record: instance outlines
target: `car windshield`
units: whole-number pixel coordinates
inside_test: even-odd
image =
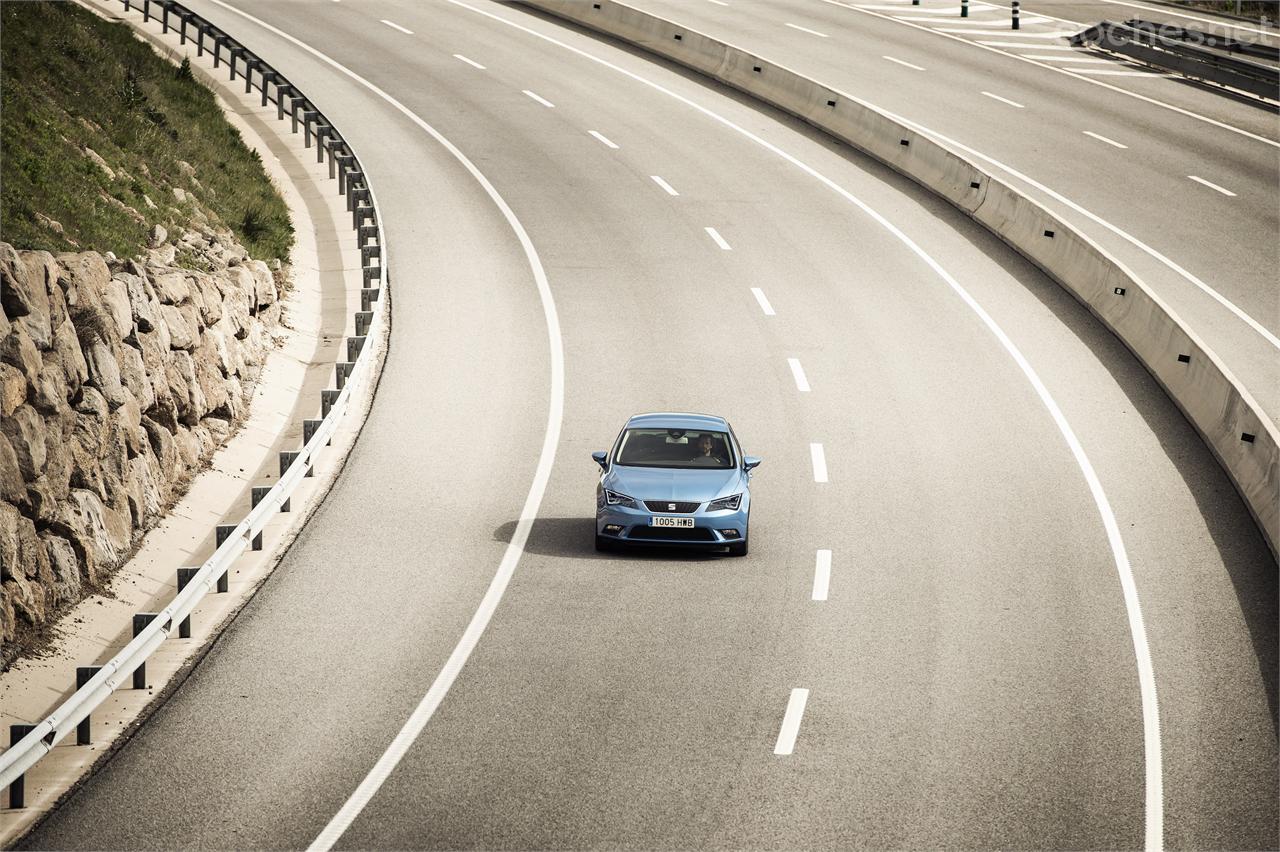
[[[734,456],[727,434],[723,432],[679,429],[627,429],[621,439],[614,463],[629,466],[672,468],[711,468],[728,469],[734,467]]]

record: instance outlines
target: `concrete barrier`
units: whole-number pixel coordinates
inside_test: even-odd
[[[1133,352],[1198,431],[1246,503],[1274,556],[1280,549],[1280,432],[1226,366],[1167,305],[1116,259],[1037,202],[937,142],[906,127],[860,99],[682,25],[610,0],[519,0],[527,5],[621,40],[699,72],[799,118],[880,161],[963,210],[1073,294]]]

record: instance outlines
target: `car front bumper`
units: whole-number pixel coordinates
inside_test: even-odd
[[[749,503],[745,497],[738,510],[724,510],[712,512],[700,511],[690,514],[657,514],[663,517],[693,518],[694,526],[681,528],[653,527],[650,522],[656,513],[643,509],[634,509],[618,505],[599,507],[596,516],[596,531],[598,535],[613,540],[638,544],[698,547],[702,546],[721,547],[746,541],[748,530]]]

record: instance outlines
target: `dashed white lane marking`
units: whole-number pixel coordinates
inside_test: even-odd
[[[824,449],[822,443],[810,443],[810,449],[814,480],[817,483],[824,483],[828,482],[828,474]]]
[[[926,69],[920,66],[887,55],[883,55],[882,58],[900,65],[919,71],[925,71]]]
[[[784,26],[823,38],[830,38],[827,34],[788,22]]]
[[[731,246],[725,240],[714,227],[709,226],[704,228],[706,232],[717,245],[723,250],[727,251],[731,250]]]
[[[661,177],[657,175],[650,175],[651,179],[660,187],[671,196],[678,196],[679,194],[670,184]]]
[[[1128,149],[1127,145],[1123,144],[1097,133],[1085,130],[1083,134],[1120,149]]]
[[[382,23],[390,27],[403,33],[412,35],[414,32],[391,21],[385,19],[381,19]]]
[[[799,688],[791,689],[790,695],[774,750],[774,755],[789,755],[793,753],[804,711],[809,693],[809,689]]]
[[[981,94],[1019,109],[1024,108],[1024,105],[987,91],[981,91]]]
[[[832,551],[828,549],[818,549],[816,553],[816,559],[812,595],[812,601],[824,601],[828,600],[832,555]]]
[[[775,312],[771,304],[764,293],[761,288],[756,287],[752,287],[751,291],[761,308],[764,314],[768,316],[774,316]]]
[[[811,388],[799,360],[795,358],[788,358],[787,360],[797,388],[801,392],[810,392]]]
[[[590,130],[588,133],[611,149],[618,149],[619,146],[595,130]]]
[[[483,65],[460,54],[453,54],[454,58],[474,67],[481,70],[486,70],[486,66]]]
[[[554,108],[555,105],[544,98],[529,90],[522,90],[522,92],[532,99],[549,108]]]
[[[724,0],[709,0],[707,1],[717,5],[726,7],[730,5],[728,2],[724,2]]]
[[[1192,180],[1212,189],[1228,197],[1236,197],[1237,194],[1220,186],[1200,177],[1192,175],[1186,176]]]

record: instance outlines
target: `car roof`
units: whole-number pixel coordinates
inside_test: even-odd
[[[627,427],[638,428],[716,429],[721,430],[728,430],[727,421],[721,417],[706,414],[673,412],[652,412],[633,415],[627,422]]]

